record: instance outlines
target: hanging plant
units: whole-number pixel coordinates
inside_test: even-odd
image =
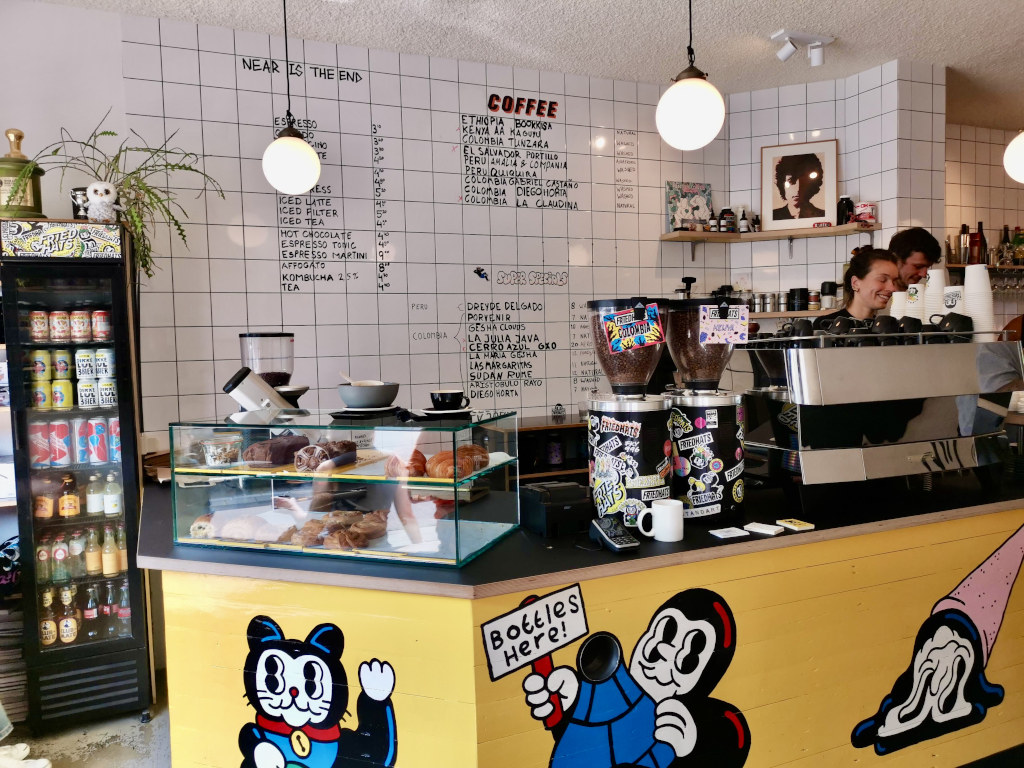
[[[97,181],[111,185],[116,193],[122,223],[131,235],[136,268],[150,278],[154,274],[154,268],[151,234],[158,222],[167,221],[187,248],[187,236],[181,220],[189,217],[178,201],[176,191],[164,186],[167,182],[166,175],[173,173],[191,173],[202,179],[203,185],[197,192],[197,197],[211,190],[223,199],[223,191],[219,183],[200,167],[201,156],[171,145],[177,132],[170,135],[165,142],[155,147],[147,146],[144,139],[133,130],[130,137],[121,140],[111,153],[101,147],[101,142],[108,145],[119,137],[115,131],[103,129],[103,125],[110,113],[109,109],[100,122],[85,139],[76,139],[62,126],[58,141],[42,149],[23,168],[11,187],[7,203],[17,200],[30,180],[35,169],[60,169],[62,190],[65,173],[69,170],[80,172]]]

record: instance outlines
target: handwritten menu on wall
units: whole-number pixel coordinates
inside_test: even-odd
[[[403,383],[402,405],[425,406],[434,387],[464,387],[475,409],[547,413],[557,402],[574,411],[594,388],[607,389],[592,348],[586,302],[593,298],[669,293],[684,272],[703,277],[703,262],[690,266],[678,244],[661,244],[664,181],[683,177],[682,156],[663,145],[653,124],[659,87],[295,40],[290,42],[291,67],[285,65],[282,40],[245,32],[125,17],[123,57],[129,124],[152,130],[158,117],[166,130],[197,136],[207,169],[225,184],[226,198],[190,210],[191,221],[205,225],[207,252],[188,256],[209,259],[211,322],[224,350],[234,330],[282,329],[296,332],[297,371],[292,381],[311,385],[306,407],[337,408],[338,369],[356,378],[379,378]],[[322,177],[308,195],[275,195],[259,171],[262,151],[284,123],[286,75],[292,90],[292,113],[322,162]],[[189,324],[178,297],[202,293],[175,275],[173,325]],[[687,180],[703,182],[707,167],[725,169],[724,147],[715,163],[686,163]]]

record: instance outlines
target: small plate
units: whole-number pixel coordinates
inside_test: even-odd
[[[369,413],[374,412],[378,412],[393,411],[398,409],[398,406],[392,405],[384,407],[359,408],[353,407],[344,407],[341,412]]]
[[[426,414],[431,415],[451,415],[471,413],[473,409],[469,408],[449,410],[440,410],[432,408],[422,408],[421,411]]]

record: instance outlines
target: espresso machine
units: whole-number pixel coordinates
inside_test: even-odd
[[[669,498],[671,461],[667,451],[669,398],[662,395],[646,395],[647,385],[664,351],[664,300],[643,297],[624,299],[599,299],[588,302],[591,336],[597,358],[611,386],[611,393],[593,394],[587,404],[589,471],[593,501],[599,518],[619,514],[625,527],[636,528],[639,514],[656,500]]]
[[[901,334],[892,345],[865,344],[866,336],[819,333],[798,339],[755,340],[748,349],[767,374],[768,385],[747,392],[747,470],[783,488],[808,516],[819,510],[830,510],[856,497],[878,503],[904,488],[910,492],[929,491],[937,473],[973,469],[987,488],[995,484],[999,473],[986,470],[1004,459],[1007,443],[1003,426],[1012,391],[1024,387],[1024,365],[1019,341],[973,342],[979,334]]]
[[[721,378],[731,358],[734,342],[745,343],[747,326],[745,306],[741,299],[722,295],[698,297],[690,295],[694,278],[682,278],[686,287],[676,290],[676,297],[668,302],[666,341],[681,387],[666,394],[670,397],[669,427],[672,456],[672,495],[683,502],[686,521],[718,526],[731,524],[740,516],[744,494],[744,411],[742,394],[719,389]]]

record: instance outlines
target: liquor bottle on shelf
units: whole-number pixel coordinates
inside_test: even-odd
[[[36,584],[41,585],[48,584],[51,580],[51,567],[52,563],[51,554],[52,545],[48,534],[43,534],[37,543],[35,564],[36,574]]]
[[[68,518],[80,515],[80,500],[77,489],[77,484],[73,474],[63,474],[58,505],[58,513],[61,518]]]
[[[74,530],[71,535],[68,546],[69,547],[68,570],[71,579],[83,578],[86,574],[85,554],[86,540],[81,530]]]
[[[94,527],[88,530],[88,537],[85,552],[85,560],[86,574],[89,576],[98,576],[102,574],[102,557],[101,548],[98,541],[98,530]]]
[[[61,643],[66,644],[71,644],[77,639],[78,631],[78,622],[73,602],[72,590],[70,586],[65,586],[60,589],[61,612],[58,624],[58,636]]]
[[[83,612],[82,633],[86,640],[95,640],[100,637],[101,625],[99,614],[99,609],[97,591],[97,587],[89,586],[86,606]]]
[[[131,637],[132,633],[131,620],[131,611],[129,593],[129,582],[126,580],[122,582],[120,590],[120,597],[117,614],[117,633],[118,637]]]
[[[101,480],[99,475],[94,475],[90,476],[86,491],[86,513],[91,516],[97,516],[104,514],[104,484]]]
[[[979,254],[979,261],[976,263],[986,264],[988,260],[988,250],[987,241],[983,229],[983,222],[979,221],[977,230]]]
[[[104,514],[109,517],[117,516],[121,514],[122,508],[122,490],[120,485],[116,480],[114,473],[108,473],[104,490]]]
[[[51,551],[50,570],[51,581],[55,584],[66,583],[69,579],[69,574],[67,565],[67,561],[69,554],[69,549],[63,534],[58,533],[55,537]]]
[[[48,588],[43,591],[41,597],[41,608],[39,620],[39,636],[41,644],[45,647],[51,646],[57,641],[58,635],[57,617],[53,607],[53,590]]]
[[[121,573],[128,573],[128,554],[126,532],[124,522],[120,522],[117,527],[116,534],[116,542],[118,553],[118,562]]]
[[[115,638],[117,635],[117,612],[118,606],[115,591],[115,586],[113,582],[108,581],[106,584],[106,596],[103,604],[101,608],[101,612],[103,620],[103,636],[107,638]]]
[[[119,573],[117,549],[114,535],[112,527],[108,525],[104,529],[104,540],[101,553],[102,571],[102,575],[106,577],[115,576]]]

